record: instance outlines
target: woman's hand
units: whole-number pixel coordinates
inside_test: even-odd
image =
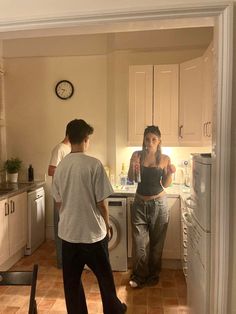
[[[140,152],[134,152],[130,160],[130,164],[128,172],[128,178],[131,182],[136,181],[134,182],[139,182],[139,180],[137,178],[137,174],[140,174],[140,168],[141,156]]]
[[[139,153],[137,152],[133,153],[133,154],[131,158],[131,163],[133,166],[140,165],[140,159],[141,157]]]
[[[170,186],[170,185],[172,181],[172,175],[176,170],[175,166],[172,164],[168,163],[168,165],[163,169],[164,171],[162,179],[162,183],[165,188],[169,186]]]
[[[166,177],[172,175],[174,172],[175,174],[176,169],[174,165],[173,164],[169,164],[165,167],[164,168],[164,173]]]
[[[172,164],[168,164],[167,169],[167,173],[168,175],[172,174],[176,172],[176,167]]]

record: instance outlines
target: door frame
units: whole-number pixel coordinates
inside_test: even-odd
[[[212,245],[211,252],[212,256],[211,273],[211,282],[212,286],[210,300],[210,305],[211,313],[223,314],[228,312],[228,281],[229,259],[229,230],[230,212],[229,195],[230,185],[229,181],[230,175],[231,113],[232,91],[232,71],[233,49],[233,3],[209,3],[200,4],[188,4],[160,7],[156,6],[146,10],[136,9],[129,9],[124,11],[104,12],[95,13],[88,15],[71,15],[59,17],[41,18],[24,21],[22,20],[2,22],[0,28],[0,38],[3,31],[7,37],[8,32],[16,36],[32,36],[33,32],[39,36],[39,31],[49,35],[52,29],[64,36],[65,30],[71,34],[101,33],[123,31],[128,31],[153,29],[157,29],[156,22],[165,24],[165,20],[179,19],[180,23],[179,28],[186,27],[188,21],[196,19],[214,20],[215,24],[214,28],[215,34],[214,44],[217,52],[217,67],[216,82],[217,86],[215,98],[215,103],[213,115],[213,143],[212,154],[213,160],[212,183],[212,208],[214,209],[212,219]],[[181,20],[187,22],[181,24]]]

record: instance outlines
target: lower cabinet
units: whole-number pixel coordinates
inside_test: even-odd
[[[164,246],[162,258],[164,259],[168,259],[181,260],[181,217],[180,198],[178,197],[168,197],[168,204],[170,212],[169,224],[168,226],[166,238]]]
[[[26,233],[27,213],[27,193],[25,192],[16,195],[12,197],[0,201],[0,265],[4,263],[9,259],[16,253],[26,245],[27,237]]]

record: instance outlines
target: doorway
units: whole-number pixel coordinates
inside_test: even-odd
[[[217,73],[215,102],[215,109],[213,113],[213,146],[212,153],[214,161],[213,174],[213,193],[212,206],[215,211],[213,230],[215,236],[213,240],[212,252],[214,263],[212,266],[212,275],[211,280],[212,284],[211,307],[212,313],[227,313],[228,275],[229,251],[229,199],[230,157],[231,121],[232,62],[232,13],[233,9],[232,5],[212,4],[198,6],[174,7],[174,8],[150,10],[139,12],[126,11],[124,13],[96,16],[79,17],[71,22],[70,17],[65,17],[55,20],[55,28],[47,29],[47,22],[44,26],[42,21],[35,22],[33,26],[29,23],[21,34],[22,38],[33,34],[32,29],[37,27],[41,28],[41,34],[48,36],[54,32],[58,34],[67,32],[68,34],[99,33],[118,32],[163,29],[208,26],[214,27],[214,44],[216,53]],[[8,36],[19,36],[19,30],[23,28],[18,23]],[[40,32],[35,29],[38,37]]]

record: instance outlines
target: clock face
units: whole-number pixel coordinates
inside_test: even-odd
[[[73,85],[70,81],[66,80],[61,80],[56,84],[55,91],[57,96],[61,99],[65,100],[71,98],[74,92],[74,88]]]

